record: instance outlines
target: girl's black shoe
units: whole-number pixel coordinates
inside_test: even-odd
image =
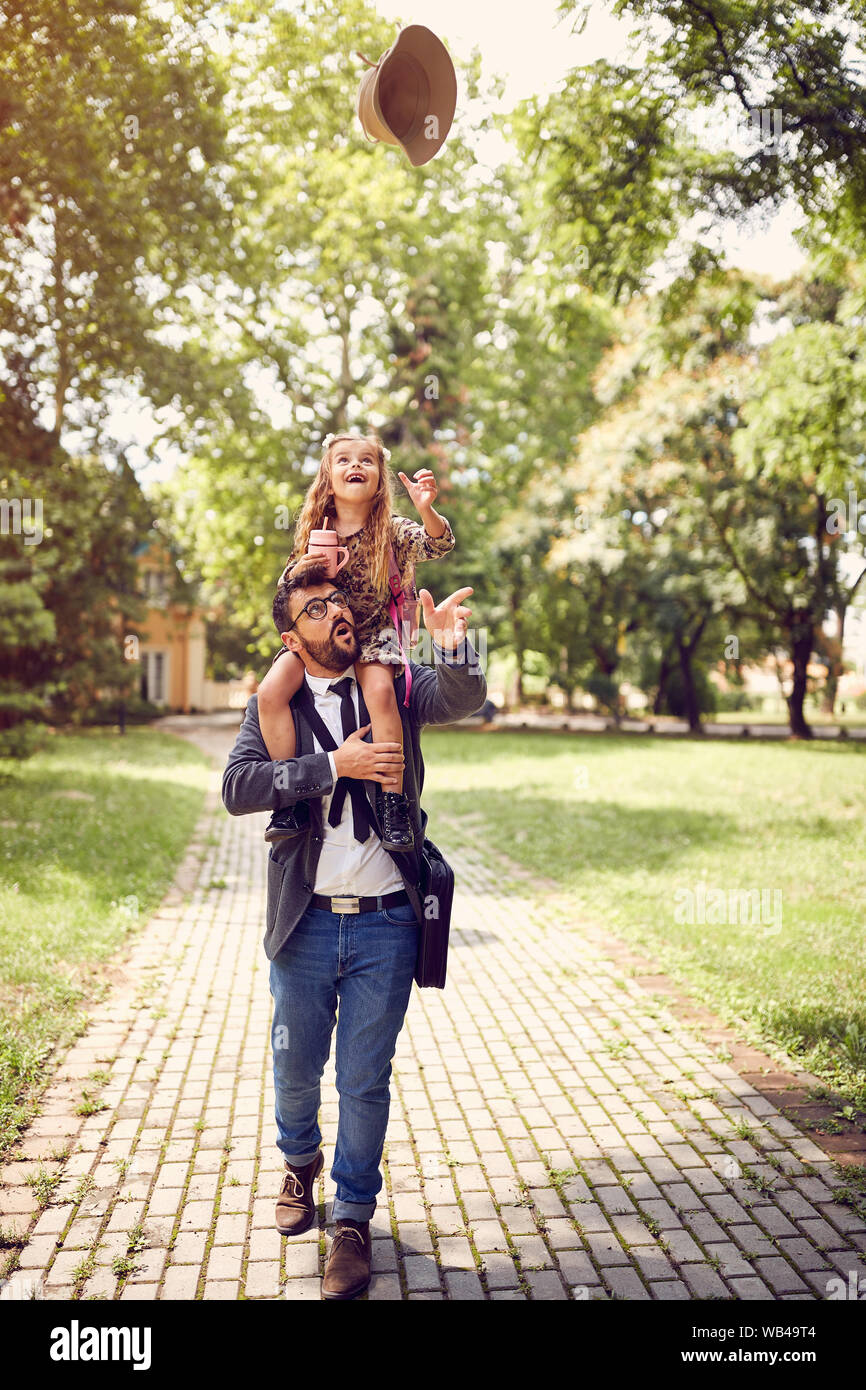
[[[380,790],[379,797],[379,817],[382,829],[382,844],[384,848],[396,851],[408,851],[414,848],[414,833],[411,825],[409,800],[404,793],[384,792]]]
[[[267,842],[278,842],[294,838],[305,833],[309,827],[309,807],[305,801],[300,801],[292,805],[275,811],[264,833],[264,837]]]

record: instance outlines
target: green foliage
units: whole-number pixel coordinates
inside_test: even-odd
[[[14,598],[0,622],[0,729],[41,713],[58,719],[83,718],[103,695],[131,693],[136,669],[124,659],[123,638],[143,618],[144,606],[138,591],[137,543],[148,533],[154,515],[122,455],[112,468],[93,456],[73,458],[30,415],[20,393],[10,391],[0,405],[0,476],[4,494],[39,503],[42,532],[32,545],[25,534],[4,535],[0,579],[14,575],[18,583],[8,591]]]
[[[214,268],[224,262],[224,222],[231,205],[230,168],[219,166],[225,152],[224,77],[201,39],[201,6],[178,0],[170,14],[146,0],[72,0],[60,7],[51,0],[0,0],[0,139],[4,151],[0,181],[0,249],[6,269],[0,289],[0,321],[26,356],[26,371],[39,407],[48,407],[58,428],[69,400],[77,418],[100,418],[108,384],[133,380],[160,405],[172,400],[179,382],[193,376],[183,347],[169,347],[164,330],[178,320],[178,292],[206,258]]]
[[[652,168],[651,158],[676,181],[676,162],[664,163],[664,149],[672,145],[679,158],[679,176],[695,203],[717,214],[737,215],[754,208],[777,206],[786,196],[795,198],[807,212],[830,214],[832,222],[851,215],[862,225],[866,216],[866,84],[855,56],[857,27],[864,17],[861,0],[841,8],[831,0],[748,0],[704,0],[698,5],[688,0],[615,0],[614,13],[635,18],[638,36],[647,44],[640,68],[627,72],[640,77],[643,102],[664,101],[668,128],[654,130],[655,141],[644,155],[643,169]],[[724,147],[714,152],[683,132],[684,116],[696,109],[714,126],[727,116],[747,119],[752,110],[781,112],[782,138],[748,143],[743,153]],[[562,13],[582,12],[584,0],[561,0]],[[645,205],[657,194],[646,192]],[[638,228],[637,247],[645,234]]]

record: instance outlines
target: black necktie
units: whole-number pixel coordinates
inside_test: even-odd
[[[338,826],[342,818],[347,790],[351,799],[355,839],[364,844],[369,837],[372,828],[367,799],[361,782],[357,779],[339,777],[335,786],[327,822],[333,827]],[[342,732],[344,740],[358,728],[351,693],[352,677],[346,677],[328,686],[340,696]]]

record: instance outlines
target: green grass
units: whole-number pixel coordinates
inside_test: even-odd
[[[0,762],[0,1021],[0,1153],[4,1152],[30,1118],[52,1047],[72,1040],[82,1029],[85,1005],[103,991],[100,966],[155,909],[169,885],[201,810],[209,769],[203,754],[180,738],[138,726],[121,736],[106,729],[54,736],[44,751],[22,764]]]
[[[426,772],[424,799],[434,840],[450,841],[445,826],[437,838],[437,813],[470,818],[473,834],[526,868],[555,882],[572,903],[575,931],[583,917],[634,943],[729,1021],[744,1020],[752,1037],[783,1048],[861,1107],[866,1106],[866,1001],[863,926],[866,897],[866,747],[832,744],[743,745],[508,731],[488,735],[430,729],[424,732]],[[695,888],[702,879],[710,889],[781,891],[781,927],[775,935],[770,924],[677,922],[678,890]],[[527,887],[514,879],[515,920]]]

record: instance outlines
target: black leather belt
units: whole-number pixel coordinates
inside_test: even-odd
[[[410,905],[410,900],[405,890],[399,890],[388,894],[369,897],[341,896],[331,897],[315,894],[311,897],[309,906],[340,914],[380,911],[384,908],[399,905]]]

